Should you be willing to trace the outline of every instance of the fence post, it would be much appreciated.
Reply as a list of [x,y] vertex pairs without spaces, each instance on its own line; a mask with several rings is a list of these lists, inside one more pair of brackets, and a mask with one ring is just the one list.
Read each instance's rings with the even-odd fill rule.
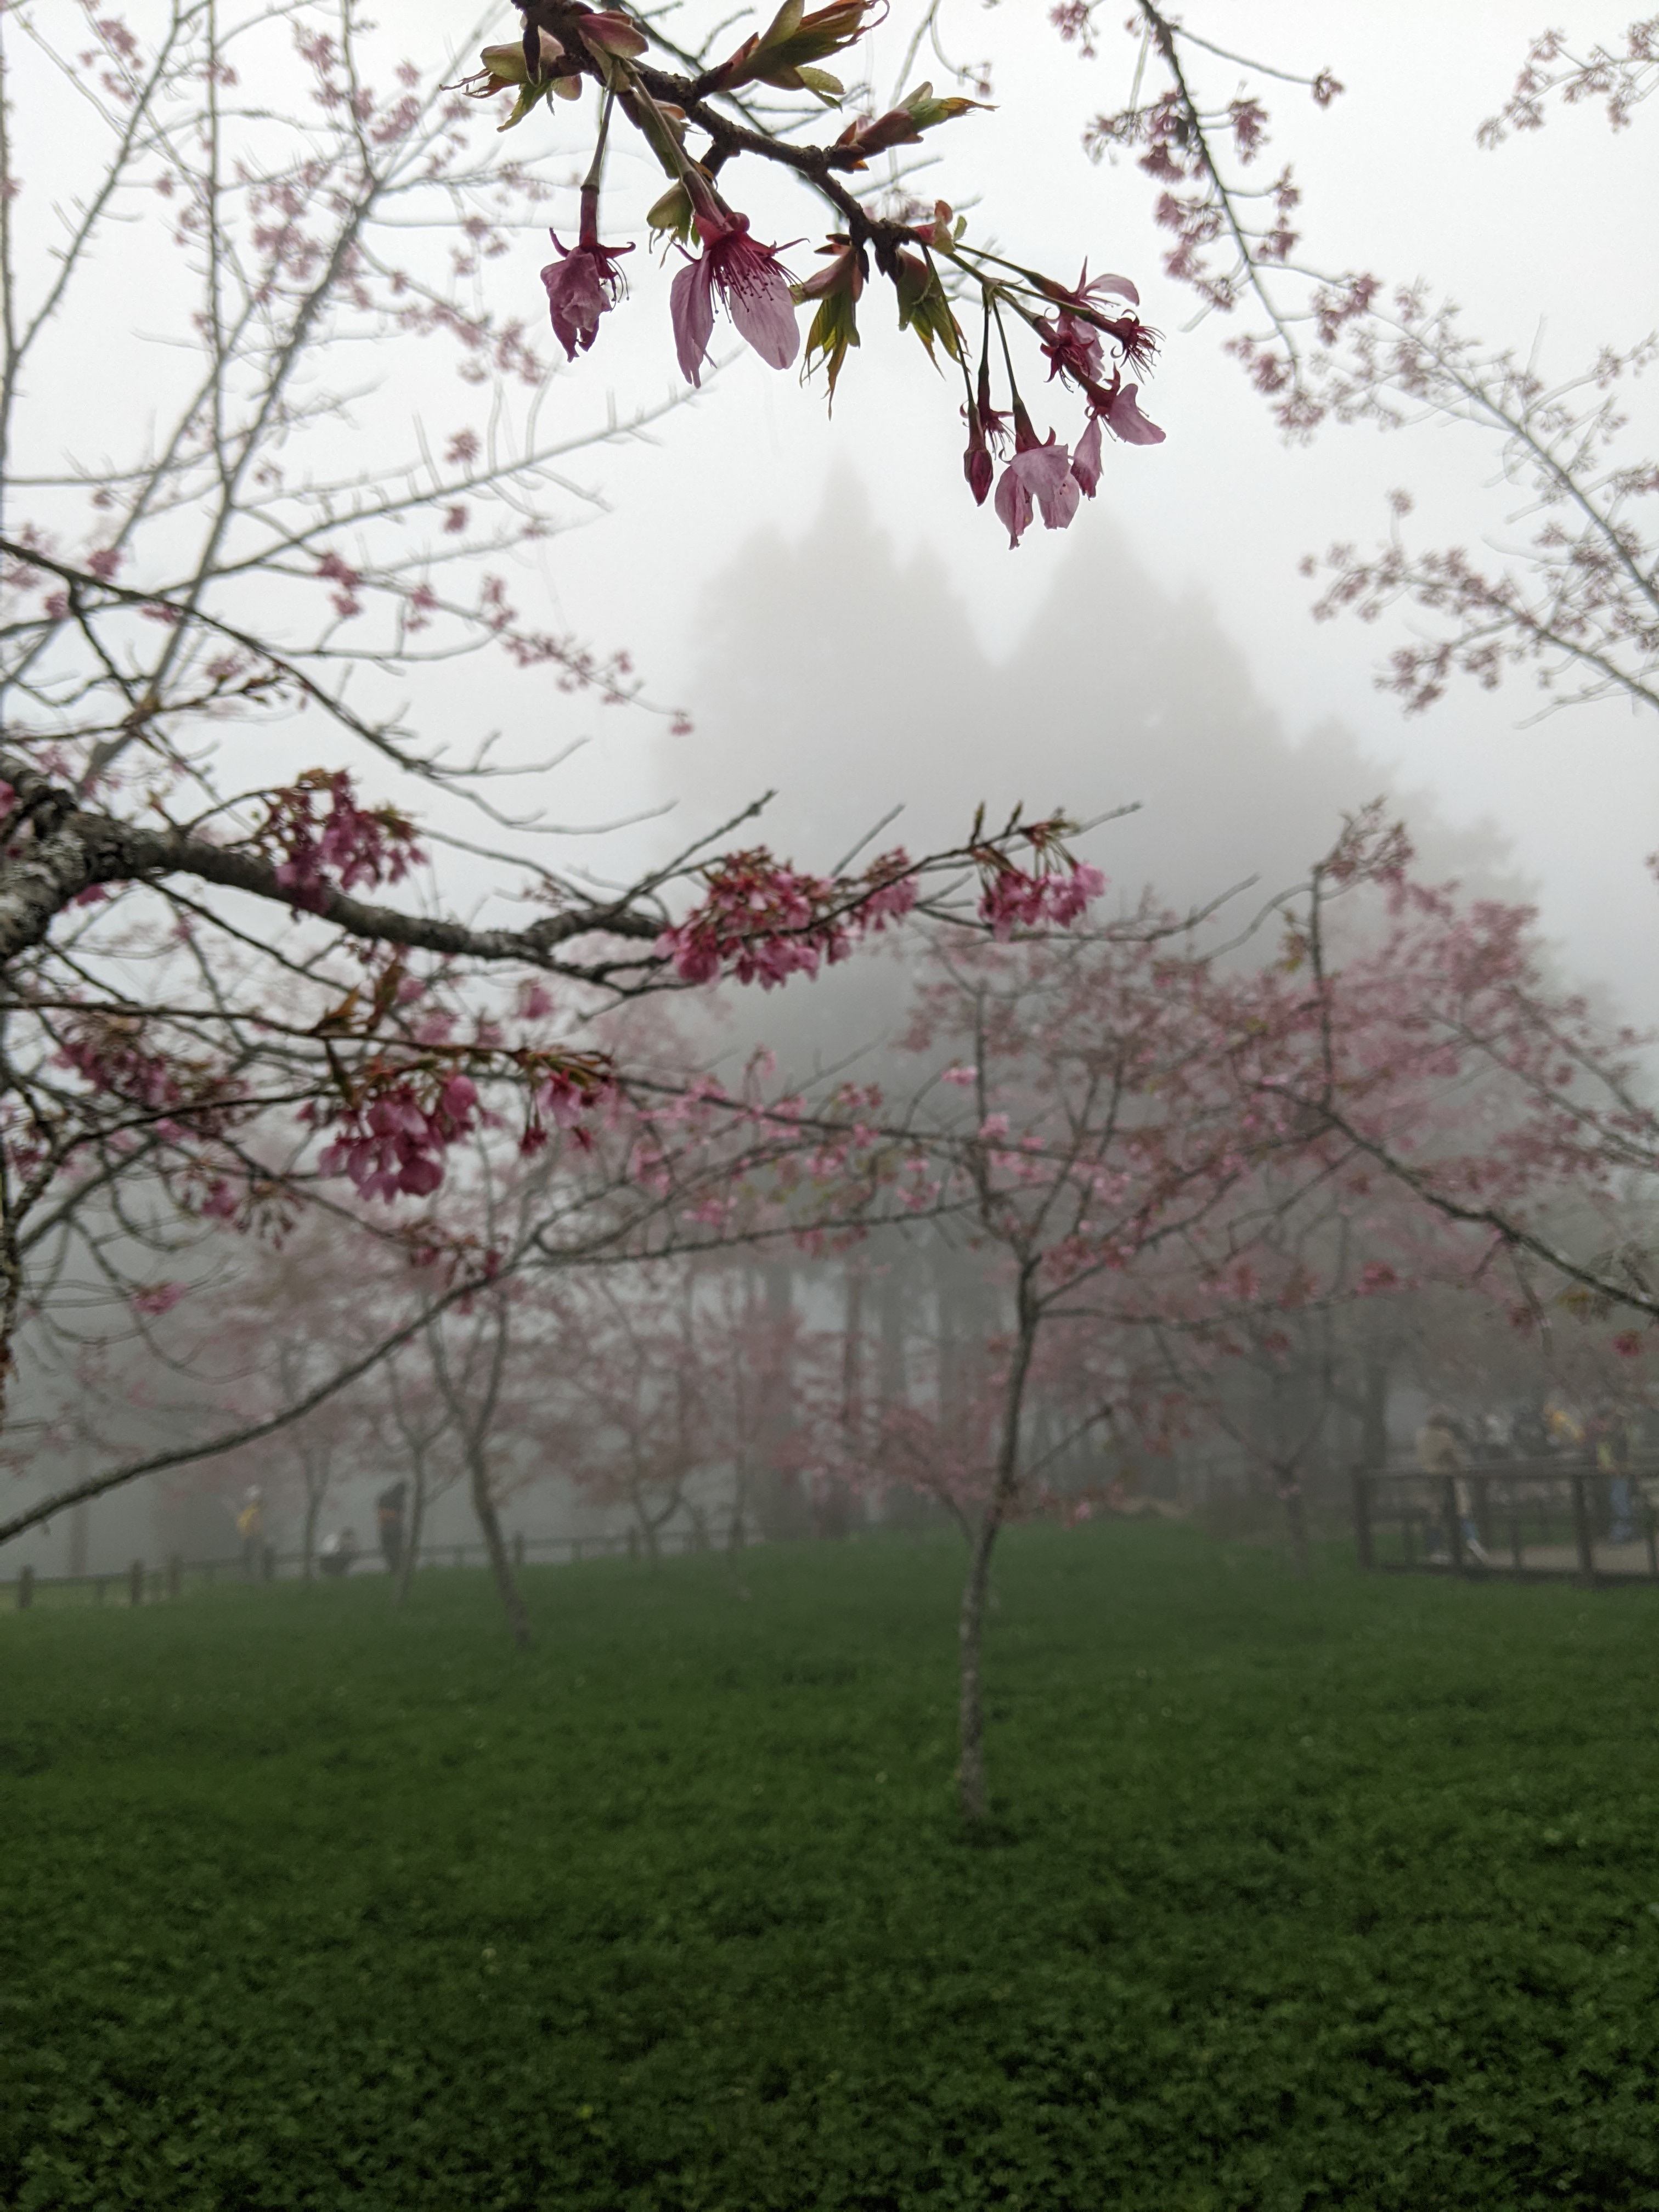
[[1447,1538],[1452,1569],[1456,1573],[1462,1574],[1467,1566],[1462,1516],[1459,1510],[1456,1477],[1445,1477],[1443,1483],[1443,1507],[1447,1527]]
[[176,1601],[182,1595],[184,1565],[183,1556],[176,1552],[169,1557],[167,1570],[167,1593],[169,1599]]
[[517,1531],[514,1535],[512,1547],[513,1565],[516,1570],[522,1569],[525,1564],[526,1552],[526,1540],[522,1531]]
[[34,1571],[32,1565],[25,1565],[21,1568],[16,1586],[16,1607],[19,1611],[28,1610],[32,1604],[33,1595]]
[[1570,1478],[1579,1571],[1582,1579],[1593,1585],[1595,1578],[1593,1540],[1585,1474],[1576,1470]]
[[1376,1563],[1371,1555],[1371,1477],[1362,1466],[1353,1470],[1353,1545],[1362,1573],[1368,1574]]
[[143,1562],[135,1559],[131,1563],[128,1577],[128,1589],[129,1605],[137,1607],[143,1602],[144,1571]]

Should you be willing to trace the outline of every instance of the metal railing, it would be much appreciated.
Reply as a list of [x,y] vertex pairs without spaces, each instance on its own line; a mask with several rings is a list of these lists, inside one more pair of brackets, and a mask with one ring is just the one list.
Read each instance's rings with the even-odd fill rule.
[[1649,1458],[1613,1469],[1580,1460],[1553,1458],[1487,1464],[1451,1474],[1409,1470],[1359,1469],[1352,1475],[1356,1547],[1362,1569],[1389,1572],[1431,1571],[1524,1579],[1572,1579],[1591,1588],[1659,1577],[1659,1462]]

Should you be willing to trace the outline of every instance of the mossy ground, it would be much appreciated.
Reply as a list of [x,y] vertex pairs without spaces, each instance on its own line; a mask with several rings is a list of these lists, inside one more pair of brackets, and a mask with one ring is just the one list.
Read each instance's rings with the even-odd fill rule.
[[482,1574],[432,1571],[399,1617],[380,1581],[197,1592],[173,1607],[37,1611],[0,1621],[0,2200],[9,2205],[421,2212],[1021,2206],[1044,2212],[1198,2212],[1202,2208],[1659,2207],[1658,1594],[1359,1577],[1334,1553],[1299,1587],[1272,1554],[1140,1525],[1017,1532],[1000,1557],[988,1656],[994,1835],[965,1843],[951,1796],[956,1547],[894,1539],[750,1553],[739,1598],[718,1559],[530,1571],[536,1650],[514,1654]]

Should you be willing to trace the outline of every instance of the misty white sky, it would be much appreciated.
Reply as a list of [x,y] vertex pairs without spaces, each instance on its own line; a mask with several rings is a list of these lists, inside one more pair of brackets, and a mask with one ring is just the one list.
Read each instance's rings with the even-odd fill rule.
[[[606,820],[672,796],[673,820],[609,849],[573,848],[612,872],[709,823],[732,800],[777,786],[776,842],[821,866],[844,817],[867,826],[896,798],[908,802],[895,838],[959,831],[979,798],[1092,810],[1144,800],[1149,853],[1211,854],[1211,816],[1285,811],[1282,776],[1255,786],[1228,719],[1234,697],[1259,746],[1273,721],[1292,739],[1338,721],[1359,749],[1351,792],[1310,770],[1321,828],[1335,804],[1371,796],[1377,763],[1455,823],[1495,824],[1575,964],[1614,981],[1634,1012],[1659,1020],[1651,959],[1659,894],[1643,862],[1659,844],[1659,730],[1611,707],[1522,727],[1540,702],[1523,680],[1491,696],[1461,687],[1425,718],[1407,722],[1371,680],[1391,636],[1349,623],[1315,626],[1297,561],[1337,539],[1373,541],[1392,485],[1413,490],[1421,543],[1513,542],[1488,441],[1464,428],[1328,430],[1310,449],[1287,450],[1222,347],[1230,320],[1185,331],[1192,299],[1165,279],[1149,182],[1131,166],[1093,167],[1079,146],[1085,119],[1126,97],[1134,48],[1105,15],[1097,62],[1060,46],[1042,0],[945,0],[945,39],[963,58],[990,60],[998,107],[935,132],[918,186],[968,208],[974,232],[1068,276],[1085,260],[1130,273],[1168,342],[1146,404],[1170,434],[1161,448],[1112,448],[1100,499],[1064,535],[1033,531],[1018,553],[963,485],[958,401],[872,286],[833,420],[822,395],[744,353],[652,439],[579,453],[570,474],[605,496],[609,514],[550,539],[514,589],[520,605],[606,648],[629,647],[653,698],[691,709],[696,734],[675,741],[654,717],[605,713],[561,698],[544,675],[423,678],[418,714],[462,750],[496,723],[519,757],[544,757],[586,729],[598,741],[546,795],[556,819]],[[1619,137],[1589,107],[1490,154],[1476,149],[1474,127],[1502,103],[1539,20],[1529,4],[1337,6],[1302,0],[1192,0],[1192,27],[1282,69],[1335,71],[1347,91],[1323,113],[1295,86],[1275,87],[1271,154],[1297,167],[1309,262],[1426,283],[1464,302],[1471,328],[1569,374],[1604,343],[1626,346],[1656,320],[1650,208],[1659,203],[1659,101]],[[644,248],[643,217],[661,179],[621,131],[606,186],[605,234],[641,241],[629,262],[634,296],[549,392],[544,417],[562,434],[683,394],[666,313],[669,276]],[[77,451],[100,446],[143,400],[144,360],[118,376],[78,321],[33,394]],[[429,349],[416,362],[345,356],[366,434],[414,405],[435,439],[481,414],[478,397],[437,370]],[[99,266],[99,308],[166,360],[157,276],[177,258],[136,231]],[[804,269],[825,224],[814,202],[788,179],[739,163],[730,191]],[[564,185],[556,220],[570,234],[587,115],[561,107],[501,142]],[[542,324],[543,218],[527,205],[520,243],[484,267],[493,308]],[[439,67],[459,34],[450,0],[409,0],[382,27],[387,53]],[[1168,608],[1198,607],[1236,658],[1189,685],[1188,635]],[[1565,17],[1579,51],[1622,28],[1621,7],[1577,0]],[[877,94],[895,95],[909,6],[875,36]],[[1158,734],[1158,653],[1200,719]],[[1633,448],[1659,447],[1652,389],[1636,389]],[[864,517],[852,537],[816,534],[825,510]],[[1094,857],[1139,887],[1108,832]],[[482,34],[509,37],[518,18],[502,0]],[[1207,88],[1227,98],[1237,73],[1216,61]],[[862,562],[863,579],[827,574],[835,558]],[[1124,690],[1135,700],[1135,742],[1125,738]],[[1166,886],[1182,898],[1217,886],[1195,879]]]
[[[1243,655],[1255,687],[1292,736],[1333,715],[1459,821],[1491,817],[1541,885],[1549,927],[1648,1016],[1659,1012],[1650,957],[1659,897],[1642,861],[1659,843],[1659,729],[1612,708],[1518,728],[1539,704],[1523,682],[1491,696],[1462,689],[1425,718],[1408,723],[1370,682],[1387,636],[1352,623],[1315,626],[1297,561],[1338,538],[1371,541],[1390,485],[1413,489],[1425,541],[1504,543],[1504,507],[1486,490],[1497,457],[1475,433],[1443,427],[1385,439],[1371,430],[1329,430],[1310,450],[1287,451],[1220,346],[1230,328],[1214,320],[1188,334],[1190,299],[1163,276],[1147,182],[1131,167],[1092,167],[1079,145],[1084,119],[1123,98],[1133,48],[1109,27],[1092,64],[1057,44],[1038,0],[949,15],[946,35],[968,58],[990,58],[999,110],[939,131],[927,188],[974,208],[974,229],[1069,273],[1084,259],[1131,273],[1168,344],[1146,404],[1170,434],[1161,449],[1112,451],[1100,501],[1063,536],[1034,532],[1013,555],[989,512],[975,512],[962,482],[957,400],[874,295],[831,421],[821,394],[744,356],[652,445],[593,453],[575,471],[605,493],[613,514],[551,547],[546,573],[560,617],[600,644],[630,644],[654,695],[698,709],[708,639],[732,611],[711,601],[734,559],[761,534],[801,539],[840,474],[854,477],[900,562],[932,556],[991,655],[1013,653],[1061,576],[1111,519],[1158,583],[1202,596]],[[1348,90],[1326,113],[1292,86],[1278,87],[1273,152],[1297,165],[1310,261],[1428,282],[1464,303],[1471,327],[1568,372],[1602,343],[1628,343],[1653,321],[1655,268],[1649,210],[1659,202],[1659,118],[1613,137],[1598,111],[1556,115],[1545,132],[1483,154],[1473,132],[1504,98],[1538,19],[1531,7],[1392,2],[1386,10],[1291,0],[1217,0],[1186,11],[1194,28],[1290,70],[1334,70]],[[634,295],[568,382],[611,392],[623,411],[675,387],[665,274],[633,255]],[[775,737],[754,763],[754,786],[817,779],[791,751],[792,703],[830,687],[858,715],[880,714],[884,670],[847,634],[823,635],[776,696]],[[617,723],[569,797],[599,806],[637,788],[653,748]],[[738,198],[764,237],[815,239],[823,226],[804,195],[764,177]],[[656,183],[641,162],[614,164],[605,206],[607,236],[636,235]],[[693,820],[706,725],[680,748],[654,747]],[[1078,732],[1085,802],[1148,794],[1112,786],[1102,735]],[[1582,3],[1563,12],[1578,47],[1619,33],[1628,10]],[[1109,702],[1111,607],[1101,606],[1099,635],[1075,640]],[[532,237],[494,280],[534,295],[542,254]],[[878,37],[878,87],[899,64],[893,30]],[[422,0],[410,21],[442,21],[435,0]],[[1224,96],[1236,74],[1218,62],[1211,86]],[[554,174],[575,174],[568,155],[549,156]],[[1013,748],[1040,733],[1010,728]]]

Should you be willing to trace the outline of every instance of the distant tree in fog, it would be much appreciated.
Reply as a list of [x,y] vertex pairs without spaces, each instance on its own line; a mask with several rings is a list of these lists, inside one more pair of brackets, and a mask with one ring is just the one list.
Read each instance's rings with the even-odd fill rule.
[[[1151,0],[1136,0],[1125,24],[1137,46],[1132,101],[1090,122],[1084,143],[1097,159],[1130,156],[1154,183],[1156,222],[1170,234],[1165,271],[1194,292],[1204,313],[1240,316],[1248,326],[1227,343],[1289,440],[1304,442],[1334,424],[1462,425],[1476,432],[1500,474],[1531,534],[1522,549],[1500,557],[1411,542],[1411,494],[1396,493],[1386,538],[1369,553],[1341,542],[1304,571],[1324,575],[1318,617],[1350,611],[1371,623],[1401,605],[1431,617],[1428,634],[1394,649],[1378,681],[1414,713],[1433,705],[1458,676],[1492,689],[1511,671],[1529,672],[1553,707],[1618,696],[1641,708],[1659,708],[1659,466],[1631,431],[1636,382],[1659,361],[1659,333],[1594,332],[1577,363],[1552,377],[1539,368],[1534,341],[1493,344],[1469,332],[1456,306],[1423,282],[1391,283],[1371,270],[1310,268],[1301,256],[1302,193],[1288,167],[1263,183],[1256,166],[1270,151],[1270,107],[1288,80],[1328,108],[1344,89],[1327,70],[1297,79],[1275,54],[1256,63],[1228,51],[1224,9],[1175,19]],[[1506,102],[1483,121],[1471,110],[1471,135],[1488,150],[1544,125],[1557,107],[1599,104],[1615,133],[1632,125],[1659,79],[1659,33],[1652,18],[1633,20],[1619,41],[1577,52],[1569,33],[1550,29],[1534,40]],[[1061,33],[1092,56],[1108,24],[1097,0],[1060,0],[1052,15]],[[1586,206],[1576,219],[1596,227],[1621,218],[1617,210]]]

